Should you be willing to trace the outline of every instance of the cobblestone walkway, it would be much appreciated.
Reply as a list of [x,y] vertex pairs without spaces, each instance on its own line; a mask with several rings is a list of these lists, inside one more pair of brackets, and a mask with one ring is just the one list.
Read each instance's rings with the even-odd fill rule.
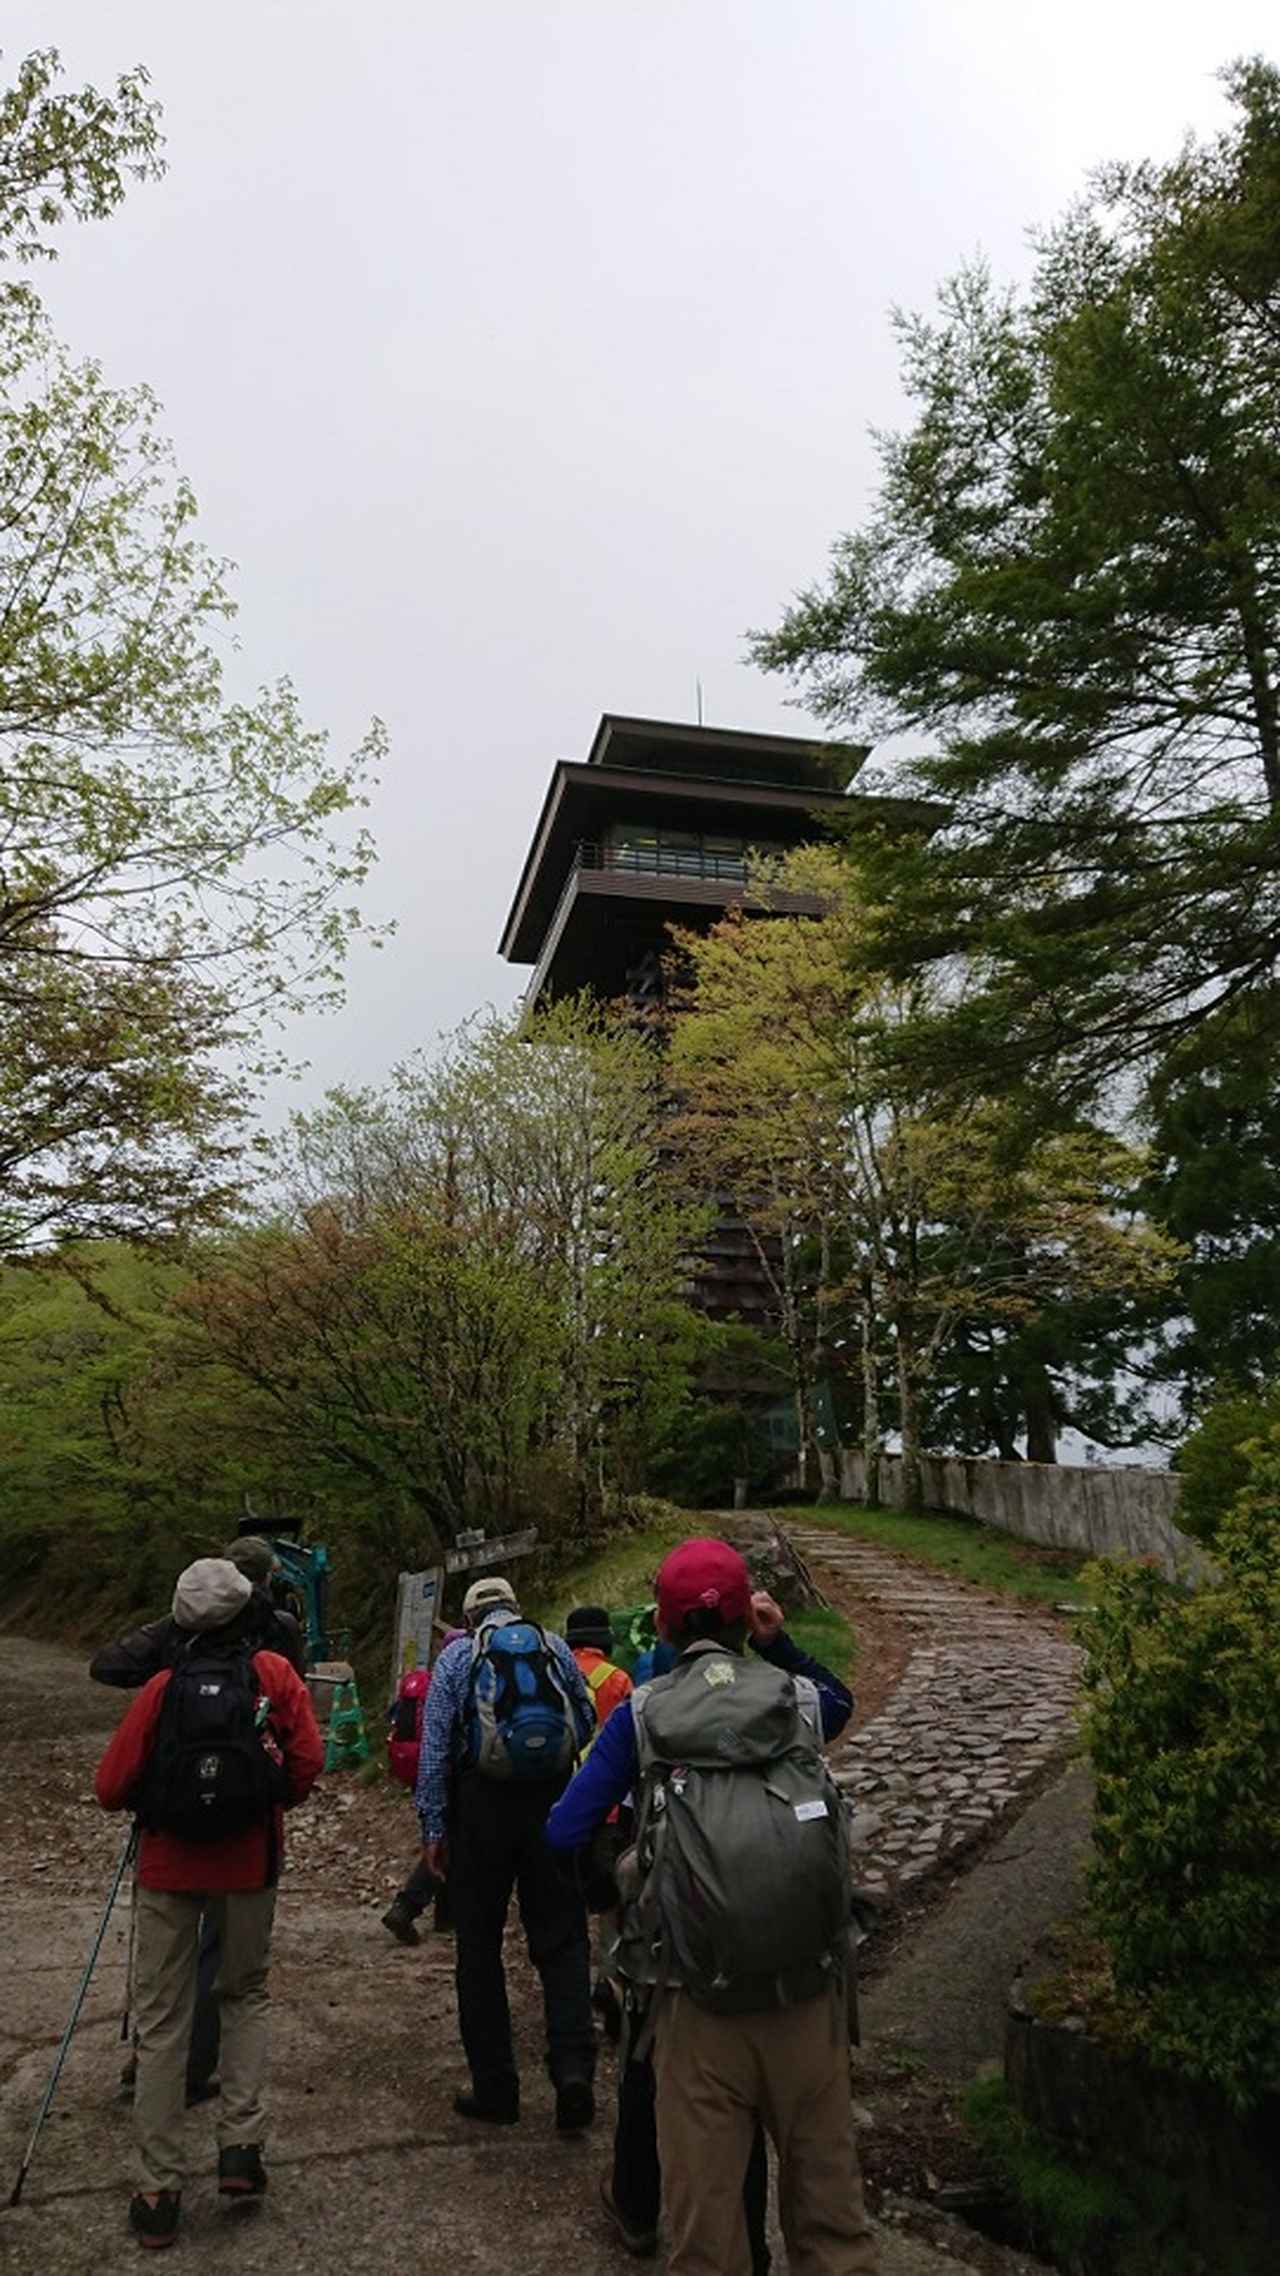
[[832,1773],[850,1801],[858,1880],[873,1889],[895,1896],[950,1858],[1012,1810],[1052,1758],[1065,1752],[1073,1732],[1080,1650],[1034,1615],[833,1530],[790,1525],[788,1535],[819,1581],[824,1567],[913,1631],[917,1639],[896,1692],[873,1720],[836,1743],[830,1751]]

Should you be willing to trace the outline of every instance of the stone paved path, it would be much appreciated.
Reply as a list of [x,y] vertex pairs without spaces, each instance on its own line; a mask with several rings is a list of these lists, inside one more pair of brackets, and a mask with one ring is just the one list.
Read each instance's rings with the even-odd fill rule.
[[1052,1759],[1067,1752],[1073,1733],[1080,1650],[1035,1613],[898,1558],[877,1546],[827,1528],[790,1526],[787,1532],[821,1584],[823,1567],[913,1630],[916,1640],[898,1689],[874,1719],[836,1743],[830,1753],[832,1773],[850,1801],[858,1880],[874,1890],[896,1896],[959,1852],[1013,1809]]

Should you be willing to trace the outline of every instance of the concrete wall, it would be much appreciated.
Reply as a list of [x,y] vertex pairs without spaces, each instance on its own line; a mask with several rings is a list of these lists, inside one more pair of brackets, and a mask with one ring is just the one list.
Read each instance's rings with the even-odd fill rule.
[[[1174,1473],[1146,1469],[1055,1466],[955,1456],[923,1457],[923,1502],[928,1509],[967,1515],[1033,1544],[1089,1553],[1155,1559],[1169,1578],[1206,1569],[1202,1552],[1174,1524],[1181,1484]],[[842,1490],[847,1500],[862,1501],[865,1466],[861,1451],[847,1450],[843,1457]],[[881,1500],[891,1506],[901,1506],[901,1457],[881,1456]]]

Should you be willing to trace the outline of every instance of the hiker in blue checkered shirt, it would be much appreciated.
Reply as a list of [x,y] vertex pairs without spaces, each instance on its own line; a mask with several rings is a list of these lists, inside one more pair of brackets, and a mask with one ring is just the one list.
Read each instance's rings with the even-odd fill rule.
[[502,2125],[519,2120],[520,2099],[502,1957],[503,1934],[513,1888],[517,1894],[530,1957],[542,1980],[550,2073],[555,2088],[557,2128],[564,2133],[580,2133],[593,2119],[594,2030],[591,2005],[588,1920],[578,1888],[543,1840],[545,1821],[595,1728],[595,1709],[567,1642],[522,1619],[511,1584],[496,1576],[474,1582],[462,1604],[468,1635],[445,1648],[437,1662],[426,1708],[416,1797],[428,1870],[442,1880],[448,1870],[455,1927],[458,2014],[473,2087],[454,2097],[459,2115]]

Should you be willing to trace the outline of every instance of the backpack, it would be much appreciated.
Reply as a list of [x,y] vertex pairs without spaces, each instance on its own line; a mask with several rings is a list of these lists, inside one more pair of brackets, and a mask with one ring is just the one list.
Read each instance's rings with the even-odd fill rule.
[[526,1781],[568,1776],[579,1750],[566,1681],[544,1631],[531,1621],[515,1620],[484,1626],[476,1636],[468,1684],[464,1723],[469,1764],[486,1776]]
[[396,1780],[411,1789],[415,1786],[418,1772],[425,1702],[431,1679],[431,1670],[424,1668],[412,1668],[401,1677],[388,1719],[387,1747],[389,1769]]
[[623,1870],[630,1893],[618,1949],[619,1966],[634,1982],[681,1986],[699,2006],[725,2014],[755,2012],[815,1997],[832,1982],[843,1982],[847,1963],[851,1892],[847,1825],[842,1800],[823,1762],[819,1735],[805,1722],[796,1681],[753,1655],[738,1655],[717,1647],[687,1653],[676,1669],[633,1695],[638,1765],[637,1833],[631,1871]]
[[269,1703],[261,1692],[252,1665],[252,1644],[218,1652],[205,1638],[194,1637],[173,1666],[159,1712],[152,1745],[142,1776],[136,1808],[144,1829],[196,1843],[219,1841],[270,1821],[274,1807],[286,1799],[287,1783],[283,1762],[266,1721]]

